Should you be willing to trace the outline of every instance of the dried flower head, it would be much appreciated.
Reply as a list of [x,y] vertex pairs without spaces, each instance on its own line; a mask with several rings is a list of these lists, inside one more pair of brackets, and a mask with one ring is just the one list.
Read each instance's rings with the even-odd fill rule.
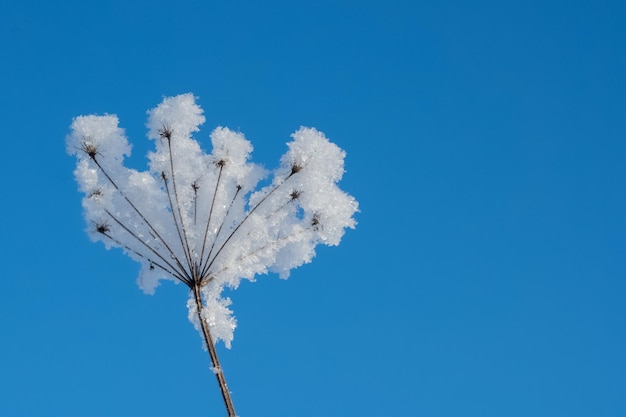
[[[343,174],[344,152],[314,128],[302,128],[294,133],[287,152],[269,184],[257,190],[257,185],[267,174],[266,170],[248,161],[253,147],[243,135],[225,128],[216,128],[211,135],[213,154],[206,155],[192,136],[205,120],[191,93],[166,99],[149,113],[149,137],[154,140],[156,150],[149,154],[149,171],[141,172],[124,167],[123,160],[131,151],[116,116],[81,116],[74,120],[67,150],[78,157],[78,165],[74,175],[85,194],[85,218],[95,226],[95,237],[110,246],[119,247],[142,265],[140,284],[145,291],[152,292],[162,279],[182,282],[190,288],[189,316],[206,341],[226,404],[230,398],[214,348],[215,340],[221,340],[230,345],[236,323],[229,308],[230,300],[221,296],[224,287],[236,288],[241,280],[272,271],[286,277],[291,269],[312,260],[317,244],[338,245],[346,228],[355,228],[354,215],[358,207],[356,200],[338,188],[337,183]],[[235,416],[230,402],[228,415]],[[322,216],[325,228],[319,225]]]

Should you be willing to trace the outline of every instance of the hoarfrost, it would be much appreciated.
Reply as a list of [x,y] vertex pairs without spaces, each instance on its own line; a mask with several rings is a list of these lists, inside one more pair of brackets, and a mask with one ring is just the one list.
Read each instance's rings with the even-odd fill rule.
[[[269,184],[257,190],[257,184],[269,174],[265,169],[249,161],[253,146],[242,134],[220,126],[211,133],[212,154],[205,154],[192,136],[206,119],[191,93],[165,99],[161,104],[148,112],[148,137],[155,141],[155,150],[149,154],[149,171],[141,172],[127,168],[122,164],[132,149],[114,115],[81,116],[74,119],[67,141],[67,151],[77,157],[76,177],[80,191],[84,193],[83,205],[89,236],[107,247],[119,247],[141,265],[138,283],[145,292],[152,293],[162,279],[178,281],[200,291],[205,304],[200,315],[208,325],[214,341],[221,340],[230,347],[236,322],[229,307],[231,301],[221,295],[225,287],[237,288],[241,279],[253,280],[256,275],[273,271],[285,279],[292,269],[313,260],[316,244],[338,245],[346,229],[355,227],[354,214],[359,209],[355,199],[338,188],[336,183],[343,177],[345,152],[314,128],[303,127],[296,131]],[[197,309],[192,290],[188,304],[190,319],[200,331]]]

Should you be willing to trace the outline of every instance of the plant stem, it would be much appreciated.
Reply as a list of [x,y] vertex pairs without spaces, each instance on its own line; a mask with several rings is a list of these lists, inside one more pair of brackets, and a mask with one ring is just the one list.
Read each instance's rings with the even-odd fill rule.
[[196,308],[204,339],[206,345],[210,356],[213,367],[213,372],[215,373],[229,417],[237,417],[229,390],[225,378],[223,371],[220,364],[216,349],[211,336],[208,324],[202,317],[202,310],[204,306],[200,289],[200,284],[196,283],[193,287],[194,298],[196,304]]

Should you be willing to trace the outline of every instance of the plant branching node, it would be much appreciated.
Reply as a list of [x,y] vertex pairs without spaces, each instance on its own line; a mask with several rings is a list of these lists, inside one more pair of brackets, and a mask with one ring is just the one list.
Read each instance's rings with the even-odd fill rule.
[[104,222],[100,223],[95,223],[96,231],[101,234],[106,234],[110,232],[110,226],[108,223]]
[[295,190],[293,190],[289,195],[291,200],[297,200],[301,194],[301,191]]
[[82,142],[81,146],[81,150],[87,154],[91,159],[95,159],[96,155],[98,154],[98,150],[96,146],[90,141],[86,140]]
[[321,227],[320,222],[320,218],[318,213],[317,213],[313,215],[311,222],[311,226],[312,226],[314,230],[318,230]]
[[291,167],[291,171],[290,176],[291,176],[301,171],[302,170],[302,166],[295,163],[293,163]]
[[160,129],[159,130],[158,132],[161,138],[164,138],[170,141],[172,137],[173,131],[169,126],[165,126]]
[[103,194],[101,188],[95,188],[88,194],[88,198],[92,198],[96,199],[102,197]]

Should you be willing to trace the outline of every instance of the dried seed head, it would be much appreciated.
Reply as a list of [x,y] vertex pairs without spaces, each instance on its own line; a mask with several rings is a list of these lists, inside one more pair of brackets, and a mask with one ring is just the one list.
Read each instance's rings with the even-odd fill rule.
[[165,126],[160,129],[159,130],[158,132],[161,138],[164,138],[170,141],[172,136],[173,131],[172,130],[169,126]]
[[110,231],[110,225],[105,222],[101,222],[103,223],[96,223],[95,225],[97,233],[106,234]]
[[321,227],[320,222],[319,214],[317,213],[315,213],[311,221],[311,226],[312,226],[314,230],[318,230]]
[[215,164],[216,166],[221,168],[225,166],[226,162],[226,160],[225,159],[221,159],[215,162]]
[[103,194],[101,189],[99,188],[95,188],[97,189],[92,190],[90,194],[89,193],[88,198],[96,198],[94,199],[100,198]]
[[290,197],[292,201],[298,199],[298,198],[301,194],[301,191],[295,190],[294,190],[290,193]]
[[90,141],[86,140],[81,143],[81,150],[87,154],[91,159],[95,159],[95,157],[98,153],[97,147]]
[[295,163],[293,163],[291,167],[291,171],[290,176],[293,175],[298,172],[302,169],[302,166],[299,165]]
[[200,187],[197,180],[195,181],[191,184],[192,190],[193,188],[194,192],[197,192],[198,191]]

